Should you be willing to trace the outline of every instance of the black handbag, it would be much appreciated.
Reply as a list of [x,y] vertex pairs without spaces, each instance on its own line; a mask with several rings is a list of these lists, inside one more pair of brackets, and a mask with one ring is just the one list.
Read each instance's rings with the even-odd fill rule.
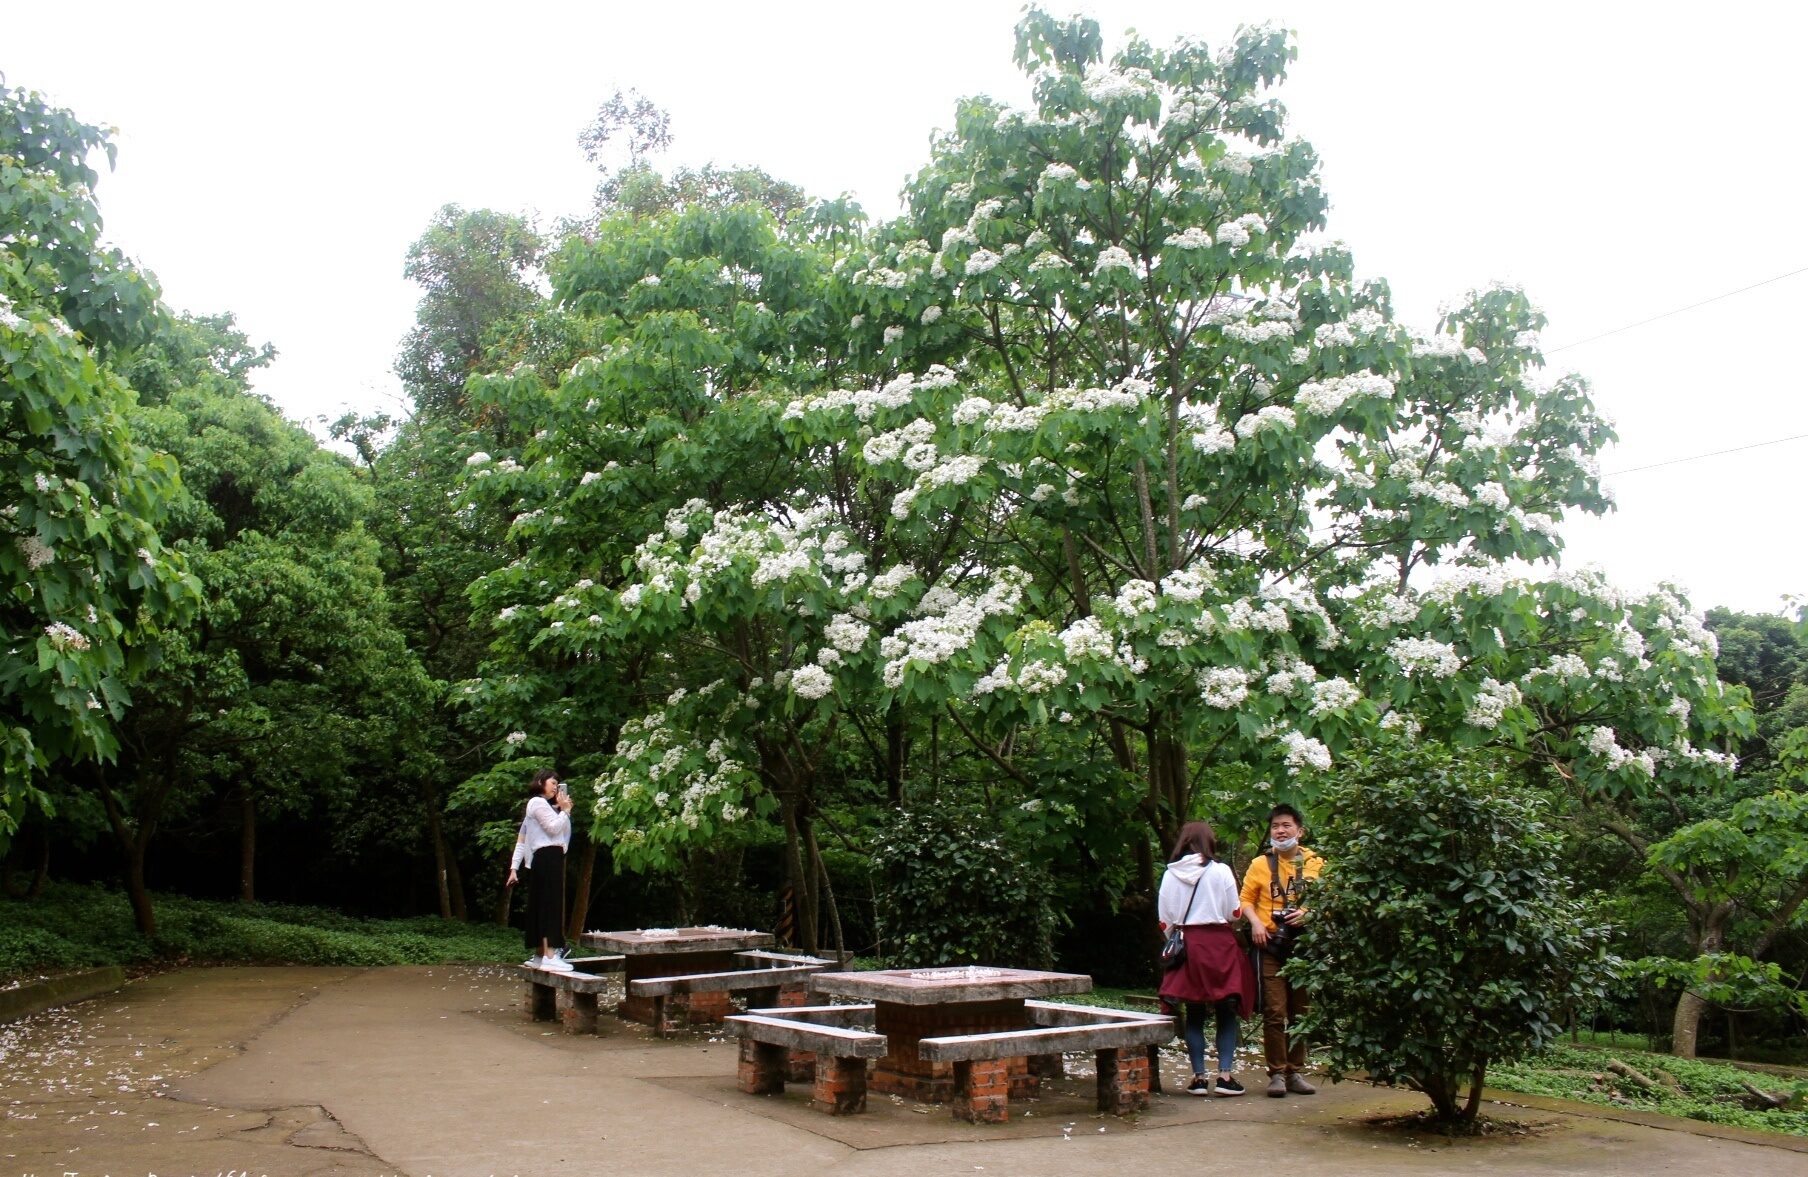
[[[1183,924],[1176,924],[1169,929],[1159,954],[1159,960],[1164,970],[1172,970],[1183,965],[1186,958],[1186,950]],[[1184,914],[1189,914],[1199,885],[1203,878],[1203,870],[1200,877],[1195,883]]]

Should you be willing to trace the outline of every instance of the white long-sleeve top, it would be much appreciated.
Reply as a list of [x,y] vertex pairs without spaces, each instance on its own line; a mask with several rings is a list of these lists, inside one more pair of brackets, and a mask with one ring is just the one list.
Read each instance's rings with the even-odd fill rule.
[[1177,925],[1227,923],[1237,915],[1240,899],[1235,878],[1229,867],[1220,860],[1205,864],[1199,854],[1193,853],[1167,865],[1158,894],[1158,919],[1165,928]]
[[568,849],[571,829],[569,815],[557,809],[545,798],[536,796],[529,800],[511,862],[511,870],[518,870],[530,866],[534,853],[541,848],[555,845]]

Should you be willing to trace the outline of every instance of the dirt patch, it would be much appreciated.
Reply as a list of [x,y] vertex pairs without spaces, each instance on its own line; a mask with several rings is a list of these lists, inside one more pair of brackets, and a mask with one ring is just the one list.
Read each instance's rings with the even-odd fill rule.
[[1421,1111],[1404,1114],[1379,1114],[1356,1121],[1364,1128],[1385,1134],[1412,1139],[1419,1137],[1434,1137],[1443,1142],[1489,1139],[1522,1139],[1544,1135],[1558,1125],[1554,1119],[1521,1119],[1480,1114],[1469,1120],[1441,1123],[1430,1109]]

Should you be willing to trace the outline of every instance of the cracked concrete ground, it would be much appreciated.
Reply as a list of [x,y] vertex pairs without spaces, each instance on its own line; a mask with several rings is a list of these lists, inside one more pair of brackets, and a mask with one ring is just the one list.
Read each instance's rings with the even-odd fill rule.
[[138,981],[111,995],[0,1028],[0,1176],[408,1174],[414,1177],[615,1173],[778,1175],[1089,1174],[1101,1170],[1238,1173],[1283,1154],[1349,1177],[1459,1173],[1721,1177],[1808,1174],[1808,1142],[1729,1137],[1705,1126],[1548,1103],[1489,1109],[1493,1114],[1546,1124],[1536,1136],[1457,1142],[1378,1133],[1362,1124],[1367,1116],[1422,1107],[1420,1097],[1353,1084],[1327,1085],[1317,1098],[1201,1100],[1170,1094],[1133,1122],[1094,1113],[1082,1069],[998,1126],[960,1125],[945,1113],[875,1096],[865,1116],[834,1118],[810,1111],[800,1085],[778,1098],[745,1097],[734,1089],[734,1043],[706,1032],[662,1043],[639,1027],[605,1017],[600,1035],[576,1039],[526,1019],[515,973],[501,968],[416,967],[381,969],[191,969]]

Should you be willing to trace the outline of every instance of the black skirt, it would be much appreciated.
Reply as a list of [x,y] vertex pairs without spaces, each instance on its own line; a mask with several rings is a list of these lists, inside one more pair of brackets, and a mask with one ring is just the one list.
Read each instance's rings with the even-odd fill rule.
[[539,955],[542,939],[554,949],[564,948],[564,888],[563,879],[565,852],[562,847],[554,845],[541,848],[534,853],[526,879],[527,915],[525,938],[526,949],[530,954]]

